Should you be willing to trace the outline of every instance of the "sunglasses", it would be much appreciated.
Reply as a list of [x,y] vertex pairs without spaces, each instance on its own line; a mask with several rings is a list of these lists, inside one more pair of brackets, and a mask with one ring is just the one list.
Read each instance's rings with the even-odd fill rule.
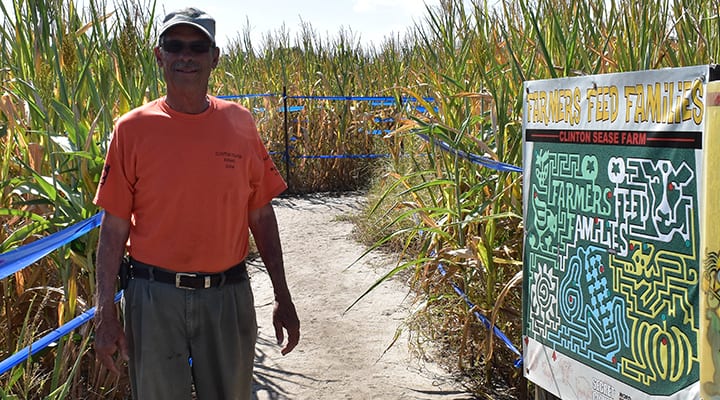
[[212,42],[202,40],[198,41],[186,42],[179,40],[168,40],[161,43],[161,48],[167,52],[175,54],[180,53],[186,49],[189,49],[192,53],[197,54],[204,54],[211,50],[214,46]]

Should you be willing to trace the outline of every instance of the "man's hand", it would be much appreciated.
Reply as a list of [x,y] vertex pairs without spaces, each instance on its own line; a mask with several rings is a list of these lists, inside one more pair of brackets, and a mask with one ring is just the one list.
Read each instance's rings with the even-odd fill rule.
[[291,352],[298,344],[300,337],[300,324],[295,307],[291,300],[287,300],[283,301],[276,301],[274,306],[273,315],[273,324],[275,331],[277,341],[280,346],[284,340],[284,335],[283,328],[288,332],[288,341],[284,348],[281,351],[282,355],[285,355]]
[[102,364],[106,368],[119,376],[121,373],[113,357],[115,353],[119,353],[120,358],[125,361],[129,360],[127,343],[123,328],[116,316],[101,316],[97,313],[95,321],[95,344],[96,360]]
[[300,334],[300,325],[296,310],[291,298],[285,275],[282,253],[276,217],[271,202],[262,207],[248,211],[248,223],[253,235],[259,253],[266,267],[271,280],[275,297],[275,303],[273,313],[273,324],[278,344],[282,344],[284,340],[284,329],[288,335],[288,342],[281,351],[284,356],[292,351],[299,342]]
[[128,349],[123,328],[118,318],[114,298],[118,273],[129,234],[130,221],[105,212],[101,226],[97,252],[96,281],[97,292],[96,297],[95,340],[96,359],[114,373],[121,374],[114,361],[113,356],[117,351],[123,360],[128,361]]

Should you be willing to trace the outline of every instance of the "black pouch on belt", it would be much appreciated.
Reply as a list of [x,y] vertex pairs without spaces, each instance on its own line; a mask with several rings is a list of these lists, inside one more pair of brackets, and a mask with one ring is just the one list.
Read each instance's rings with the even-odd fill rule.
[[130,277],[130,260],[129,256],[124,256],[121,261],[120,266],[118,273],[119,283],[121,291],[127,288]]

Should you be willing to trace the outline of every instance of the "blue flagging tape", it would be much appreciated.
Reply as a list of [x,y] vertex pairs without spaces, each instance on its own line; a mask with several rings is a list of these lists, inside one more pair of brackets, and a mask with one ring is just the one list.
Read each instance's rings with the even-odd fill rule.
[[[19,351],[11,356],[0,362],[0,375],[3,374],[19,364],[23,362],[33,355],[52,344],[62,337],[70,333],[71,331],[84,324],[94,317],[97,307],[93,307],[77,317],[46,335],[32,344]],[[115,295],[116,304],[122,296],[122,290]]]
[[382,135],[390,133],[394,131],[389,129],[381,130],[382,129],[365,130],[362,128],[358,129],[359,130],[357,131],[361,133],[365,132],[366,134],[377,135]]
[[[287,110],[289,112],[296,112],[301,111],[306,107],[304,106],[289,106]],[[258,113],[263,113],[267,111],[266,108],[262,107],[255,107],[257,108],[253,108],[253,112]],[[280,107],[276,109],[279,112],[284,112],[284,107]],[[295,120],[291,122],[297,122],[297,118]]]
[[[474,315],[484,324],[487,329],[492,329],[495,336],[499,338],[506,346],[509,349],[520,357],[513,363],[516,368],[521,368],[523,362],[523,358],[521,353],[498,327],[491,324],[487,317],[476,311],[474,311]],[[466,303],[470,309],[476,308],[474,304],[456,283],[450,282],[455,291]],[[437,268],[445,278],[447,273],[441,263]]]
[[384,158],[388,158],[391,156],[388,154],[344,154],[342,155],[308,155],[296,156],[293,158],[316,159],[340,159],[344,158],[349,159],[363,159]]
[[[289,113],[301,111],[306,107],[304,106],[289,106],[287,110]],[[253,112],[258,113],[263,113],[267,111],[266,108],[262,107],[255,107],[257,108],[253,108]],[[280,107],[276,110],[281,113],[284,112],[284,107]],[[296,119],[291,122],[297,122],[297,119]]]
[[10,251],[0,254],[0,279],[3,279],[32,264],[44,257],[56,249],[83,235],[100,225],[103,213],[102,211],[92,217],[62,230]]
[[[301,155],[293,156],[290,158],[301,159],[340,159],[344,158],[349,159],[364,159],[385,158],[389,158],[391,154],[344,154],[340,155]],[[273,151],[268,153],[271,155],[283,155],[283,159],[285,159],[285,152],[281,151]]]
[[[395,97],[380,96],[315,96],[300,95],[296,96],[287,96],[288,99],[299,99],[322,100],[351,101],[368,101],[374,106],[387,106],[396,104],[397,102]],[[266,93],[264,94],[252,94],[230,95],[216,96],[217,98],[226,100],[235,99],[266,97],[282,97],[282,94],[276,93]],[[399,100],[403,103],[418,101],[415,97],[403,97]],[[428,102],[433,102],[435,101],[433,97],[425,97],[422,99]]]
[[[521,167],[514,166],[514,165],[501,162],[486,157],[471,153],[467,153],[461,150],[454,149],[450,145],[443,141],[435,139],[433,142],[447,152],[454,154],[467,159],[474,163],[503,172],[517,172],[522,173],[523,171]],[[416,134],[424,140],[430,142],[430,138],[424,134]]]
[[[422,106],[419,106],[415,107],[416,111],[423,113],[427,112],[427,108],[426,108]],[[439,110],[439,108],[437,107],[433,107],[434,112],[436,112],[436,114]]]
[[[371,96],[288,96],[287,99],[300,99],[323,100],[348,101],[368,101],[372,103],[372,105],[392,105],[396,103],[396,99],[393,97]],[[411,102],[416,102],[418,99],[411,97],[405,97],[401,98],[402,103]],[[422,99],[428,102],[434,102],[434,97],[426,97]]]
[[[296,112],[301,111],[306,107],[302,106],[289,106],[287,109],[288,112]],[[285,108],[281,107],[279,109],[278,107],[278,112],[283,112]]]
[[226,100],[235,99],[249,98],[266,97],[275,97],[282,96],[281,94],[273,93],[267,93],[265,94],[252,94],[232,95],[216,96],[217,98]]
[[300,99],[323,100],[350,101],[370,101],[393,102],[394,104],[395,98],[393,97],[385,97],[363,96],[288,96],[289,99]]

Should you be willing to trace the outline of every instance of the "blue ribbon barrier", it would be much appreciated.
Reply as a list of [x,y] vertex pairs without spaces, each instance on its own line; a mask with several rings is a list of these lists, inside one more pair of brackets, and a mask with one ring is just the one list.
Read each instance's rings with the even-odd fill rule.
[[282,96],[282,94],[272,93],[267,93],[263,94],[252,94],[232,95],[216,96],[217,98],[222,99],[228,100],[233,99],[252,98],[263,97],[278,97]]
[[[490,158],[472,153],[468,153],[461,150],[453,149],[450,145],[443,141],[437,140],[433,140],[433,142],[449,153],[455,154],[481,166],[503,172],[514,172],[523,173],[522,168],[509,164],[494,160]],[[367,159],[374,158],[389,158],[390,154],[378,154],[350,155],[346,154],[344,155],[299,155],[293,156],[290,158],[303,159],[316,159],[363,158]],[[391,130],[371,130],[368,134],[376,135],[380,135],[392,132]],[[424,134],[416,134],[425,141],[430,142],[430,138]],[[276,151],[268,153],[274,155],[284,154],[284,152]],[[297,140],[293,137],[292,141]]]
[[358,132],[373,135],[382,135],[391,133],[394,130],[386,129],[382,130],[380,129],[366,130],[362,128],[358,128]]
[[[519,368],[523,362],[523,358],[521,353],[498,327],[494,325],[483,315],[479,311],[474,311],[474,315],[484,324],[487,329],[492,329],[494,335],[500,339],[504,343],[506,347],[519,356],[519,357],[514,363],[514,367]],[[450,282],[455,291],[466,303],[470,309],[475,308],[475,305],[456,283]],[[438,264],[437,270],[438,269],[445,278],[447,274],[442,264]]]
[[[516,166],[491,159],[486,157],[471,153],[467,153],[461,150],[457,150],[453,148],[445,142],[440,140],[434,139],[432,142],[448,152],[470,160],[470,161],[495,170],[503,172],[517,172],[521,173],[523,172],[522,168]],[[424,134],[416,134],[425,141],[430,142],[430,138]]]
[[[78,327],[84,324],[94,317],[97,307],[93,307],[77,317],[46,335],[32,344],[19,351],[11,356],[0,362],[0,376],[14,367],[23,362],[33,355],[45,348]],[[115,295],[116,304],[122,296],[122,290]]]
[[301,96],[288,96],[288,99],[300,99],[321,100],[344,101],[368,101],[395,102],[395,97],[385,97],[363,96]]
[[[417,112],[423,113],[427,112],[427,108],[426,108],[422,106],[416,106],[415,108]],[[439,110],[439,108],[437,107],[433,107],[433,111],[437,113]]]
[[292,156],[286,155],[286,153],[282,151],[271,151],[268,155],[282,155],[284,161],[288,157],[296,159],[340,159],[344,158],[349,159],[362,159],[385,158],[389,158],[391,154],[351,154],[329,155],[298,155]]
[[0,254],[0,279],[3,279],[28,266],[39,260],[58,248],[85,234],[100,225],[103,213],[102,211],[92,217],[62,230],[10,251]]
[[[287,110],[287,112],[291,112],[289,113],[301,111],[306,107],[304,106],[289,106]],[[266,108],[262,107],[255,107],[254,109],[253,107],[253,112],[258,113],[263,113],[267,111]],[[285,111],[284,107],[280,107],[276,110],[281,113]],[[293,121],[293,122],[297,122],[297,119]]]
[[[301,105],[299,106],[288,106],[287,108],[287,112],[291,112],[289,113],[301,111],[306,107]],[[279,107],[281,108],[278,108],[278,112],[283,112],[285,111],[283,107]]]
[[293,158],[314,159],[340,159],[344,158],[349,159],[363,159],[384,158],[388,158],[391,156],[388,154],[343,154],[341,155],[304,155],[296,156]]
[[[374,105],[392,105],[396,104],[396,97],[378,96],[288,96],[287,99],[300,99],[321,100],[344,101],[366,101],[370,102]],[[403,97],[400,99],[402,103],[415,102],[418,100],[413,97]],[[426,97],[422,99],[428,102],[434,102],[434,97]]]

